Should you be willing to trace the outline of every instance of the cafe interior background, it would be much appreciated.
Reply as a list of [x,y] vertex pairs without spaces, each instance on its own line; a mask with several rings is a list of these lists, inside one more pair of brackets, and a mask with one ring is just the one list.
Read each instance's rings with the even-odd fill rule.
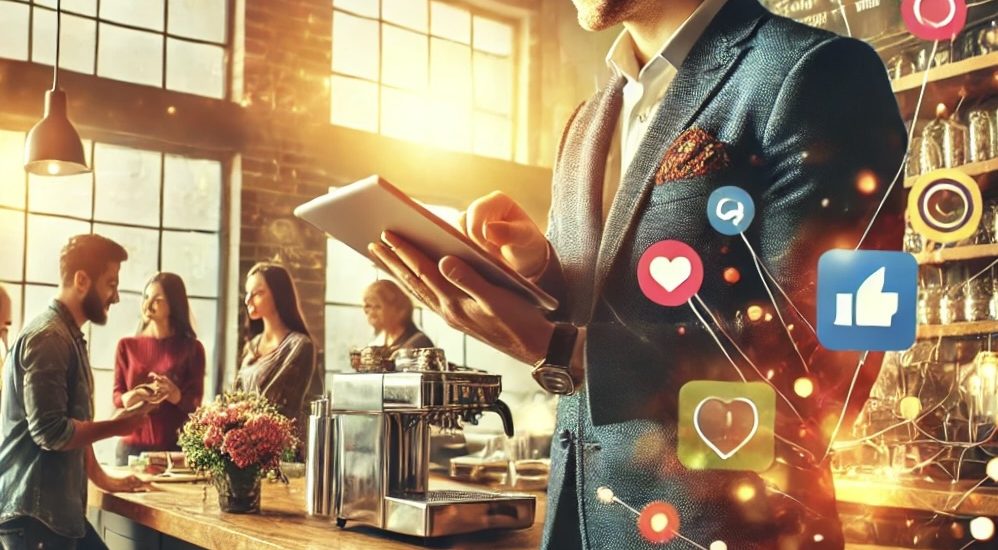
[[[64,0],[59,81],[69,97],[69,116],[81,133],[91,173],[51,177],[27,175],[22,167],[26,131],[39,119],[55,53],[56,0],[0,0],[0,281],[13,299],[12,337],[47,305],[58,284],[58,251],[70,235],[95,231],[123,244],[130,255],[121,272],[121,302],[112,308],[108,325],[86,327],[96,382],[97,418],[110,416],[115,342],[136,331],[142,285],[155,271],[175,271],[186,280],[198,334],[207,351],[206,397],[231,386],[242,338],[242,282],[249,267],[261,260],[277,260],[289,268],[298,285],[305,317],[319,344],[325,375],[350,370],[349,350],[373,340],[361,308],[362,290],[381,275],[370,261],[291,215],[294,207],[337,187],[377,172],[443,216],[452,218],[475,197],[500,189],[519,201],[542,226],[545,222],[554,151],[569,113],[603,82],[605,52],[619,30],[590,34],[579,29],[570,0]],[[925,251],[913,235],[904,244],[922,263],[923,292],[918,345],[886,365],[860,425],[843,430],[840,440],[864,439],[836,458],[844,515],[894,517],[894,525],[918,539],[918,526],[902,526],[911,513],[975,514],[967,503],[995,510],[998,493],[984,468],[995,446],[946,444],[953,433],[977,442],[993,427],[998,406],[995,356],[984,354],[998,328],[996,305],[971,318],[971,301],[998,302],[998,281],[992,270],[961,294],[959,307],[937,289],[962,282],[998,254],[993,182],[998,163],[998,33],[995,0],[971,3],[966,29],[954,41],[941,43],[928,72],[932,44],[912,37],[902,24],[897,0],[769,0],[769,9],[813,25],[866,39],[882,54],[906,121],[922,97],[905,183],[931,168],[951,166],[977,177],[989,200],[984,223],[991,231],[951,251]],[[551,435],[555,401],[537,388],[528,367],[449,327],[432,312],[417,308],[416,322],[452,362],[502,374],[502,398],[511,406],[518,434]],[[938,396],[940,414],[919,418],[935,443],[917,444],[912,422],[877,433],[876,422],[908,421],[914,395],[922,411]],[[915,479],[978,485],[959,502],[908,489]],[[962,387],[961,398],[976,399],[968,415],[943,388]],[[500,422],[488,415],[469,433],[500,433]],[[100,460],[113,462],[114,440],[95,445]],[[980,150],[981,118],[989,120],[990,145]],[[947,423],[970,425],[970,429],[946,431]],[[940,139],[936,156],[920,154]]]

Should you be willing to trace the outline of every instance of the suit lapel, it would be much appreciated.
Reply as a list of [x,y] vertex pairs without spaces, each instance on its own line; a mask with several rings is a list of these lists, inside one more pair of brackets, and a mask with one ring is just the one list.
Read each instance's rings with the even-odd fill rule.
[[593,309],[622,246],[628,237],[653,185],[654,177],[665,151],[684,129],[690,124],[725,81],[748,48],[741,43],[752,33],[764,11],[754,0],[729,0],[703,34],[682,64],[662,101],[634,158],[621,180],[621,184],[608,215],[598,253],[591,305]]

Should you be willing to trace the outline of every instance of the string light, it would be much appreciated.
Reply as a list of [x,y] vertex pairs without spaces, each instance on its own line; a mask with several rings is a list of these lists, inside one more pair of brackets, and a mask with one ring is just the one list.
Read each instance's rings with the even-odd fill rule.
[[991,519],[984,517],[976,517],[975,519],[971,520],[969,525],[971,535],[975,540],[982,541],[990,540],[994,536],[995,530],[995,526]]
[[814,389],[814,385],[810,378],[806,377],[800,377],[794,381],[794,390],[797,395],[802,398],[806,398],[813,394]]

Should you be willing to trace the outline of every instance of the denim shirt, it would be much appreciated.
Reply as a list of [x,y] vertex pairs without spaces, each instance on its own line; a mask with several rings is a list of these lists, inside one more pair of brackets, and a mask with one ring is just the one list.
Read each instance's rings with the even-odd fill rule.
[[0,414],[0,522],[22,516],[30,516],[46,524],[52,531],[69,538],[82,538],[85,533],[85,517],[88,483],[85,465],[85,448],[66,451],[60,450],[71,440],[75,429],[72,420],[89,421],[93,419],[93,381],[85,338],[67,308],[56,299],[48,309],[29,324],[15,342],[6,360]]

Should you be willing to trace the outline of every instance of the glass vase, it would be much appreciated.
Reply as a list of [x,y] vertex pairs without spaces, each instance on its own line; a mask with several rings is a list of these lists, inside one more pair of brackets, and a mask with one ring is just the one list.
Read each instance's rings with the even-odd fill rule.
[[218,493],[220,511],[230,513],[259,513],[260,508],[261,480],[255,468],[240,469],[232,463],[227,461],[223,475],[216,475],[211,478]]

